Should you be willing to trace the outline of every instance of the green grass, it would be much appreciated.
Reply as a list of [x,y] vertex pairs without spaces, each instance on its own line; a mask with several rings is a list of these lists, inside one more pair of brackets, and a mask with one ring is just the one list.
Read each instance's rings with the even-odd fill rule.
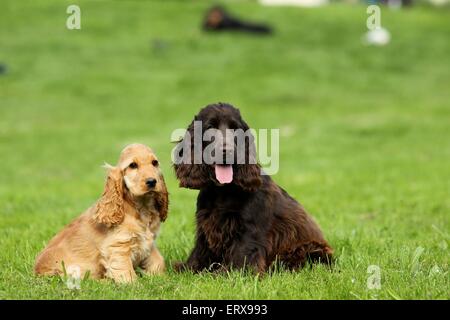
[[[253,20],[270,22],[277,30],[272,37],[255,37],[237,34],[205,34],[199,29],[200,19],[208,3],[196,1],[77,1],[82,11],[82,30],[70,31],[65,28],[66,8],[72,1],[2,1],[0,13],[0,61],[8,66],[8,72],[0,76],[0,153],[1,157],[0,200],[0,299],[223,299],[449,299],[450,133],[450,23],[448,10],[420,7],[397,11],[382,8],[382,24],[392,32],[392,42],[384,48],[365,47],[361,43],[367,16],[365,6],[334,5],[316,9],[262,7],[253,2],[233,2],[232,12]],[[36,278],[32,271],[35,256],[54,234],[93,203],[101,194],[104,180],[103,161],[115,163],[122,147],[129,142],[144,142],[155,149],[160,158],[170,193],[170,213],[157,242],[167,262],[186,259],[194,242],[194,218],[196,191],[178,188],[170,163],[170,134],[174,129],[186,127],[201,106],[218,101],[231,102],[240,108],[246,120],[255,128],[280,128],[280,171],[273,178],[304,205],[320,224],[338,259],[336,268],[331,272],[320,266],[295,273],[280,271],[260,279],[240,272],[217,276],[209,275],[176,274],[170,268],[165,276],[141,277],[134,285],[120,286],[107,281],[82,281],[81,290],[69,290],[59,278]],[[366,286],[370,264],[381,268],[381,290],[369,290]]]

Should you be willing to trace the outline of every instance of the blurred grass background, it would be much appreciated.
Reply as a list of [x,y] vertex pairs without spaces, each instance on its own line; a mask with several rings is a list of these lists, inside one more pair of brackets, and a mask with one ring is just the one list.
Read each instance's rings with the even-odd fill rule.
[[[227,1],[229,11],[240,17],[270,23],[275,29],[273,36],[257,37],[248,35],[204,33],[199,29],[204,12],[212,3],[205,1],[75,1],[81,8],[81,30],[68,30],[66,9],[73,1],[25,1],[5,0],[0,11],[0,63],[6,66],[6,72],[0,75],[0,151],[2,167],[0,197],[0,299],[31,298],[207,299],[211,298],[276,299],[450,299],[448,269],[450,162],[450,11],[420,5],[402,11],[382,8],[381,24],[391,32],[392,42],[385,47],[367,47],[360,40],[366,31],[366,6],[337,4],[311,9],[283,7],[263,7],[252,1]],[[200,107],[216,101],[229,102],[240,108],[245,119],[254,128],[280,128],[280,171],[273,178],[304,205],[318,221],[339,258],[336,270],[332,273],[320,267],[295,273],[280,272],[259,280],[242,272],[218,276],[169,273],[161,277],[144,277],[132,286],[118,286],[109,282],[84,281],[80,291],[70,291],[60,279],[36,278],[32,273],[35,256],[54,234],[93,203],[103,191],[104,173],[100,166],[104,161],[115,163],[123,146],[131,141],[149,144],[159,156],[171,196],[170,215],[157,242],[168,263],[186,258],[193,246],[196,191],[178,188],[170,163],[170,134],[174,129],[186,127]],[[367,290],[368,265],[377,265],[381,268],[382,286],[381,290]],[[417,247],[425,248],[423,254],[418,255]]]

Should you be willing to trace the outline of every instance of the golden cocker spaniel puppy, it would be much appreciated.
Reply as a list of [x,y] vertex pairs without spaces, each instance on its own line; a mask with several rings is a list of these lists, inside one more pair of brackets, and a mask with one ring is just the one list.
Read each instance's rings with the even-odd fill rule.
[[164,260],[157,248],[155,241],[160,227],[160,223],[166,219],[168,211],[168,194],[158,160],[150,148],[141,144],[133,144],[126,147],[122,152],[117,166],[106,166],[109,172],[102,197],[91,207],[54,237],[36,259],[35,272],[40,275],[48,275],[63,274],[66,269],[77,270],[80,277],[84,277],[87,271],[92,278],[110,278],[118,282],[132,282],[136,277],[135,268],[140,267],[148,274],[162,273],[165,268]]

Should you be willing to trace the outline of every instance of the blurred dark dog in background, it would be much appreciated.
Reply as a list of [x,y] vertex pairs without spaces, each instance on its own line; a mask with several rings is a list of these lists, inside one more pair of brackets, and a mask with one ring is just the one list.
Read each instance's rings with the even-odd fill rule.
[[223,7],[219,6],[214,6],[207,11],[203,24],[203,29],[207,31],[227,31],[225,30],[234,31],[247,32],[257,34],[269,34],[273,31],[271,27],[265,24],[249,22],[243,20],[233,16],[226,11]]

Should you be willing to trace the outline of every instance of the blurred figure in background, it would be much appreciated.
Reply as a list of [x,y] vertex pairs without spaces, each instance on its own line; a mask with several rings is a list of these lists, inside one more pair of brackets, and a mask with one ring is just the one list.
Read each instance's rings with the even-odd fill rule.
[[268,34],[272,33],[272,28],[265,24],[254,23],[242,20],[235,17],[231,15],[221,6],[214,6],[208,10],[203,23],[203,29],[207,31],[223,31],[225,30],[246,32],[260,34]]

